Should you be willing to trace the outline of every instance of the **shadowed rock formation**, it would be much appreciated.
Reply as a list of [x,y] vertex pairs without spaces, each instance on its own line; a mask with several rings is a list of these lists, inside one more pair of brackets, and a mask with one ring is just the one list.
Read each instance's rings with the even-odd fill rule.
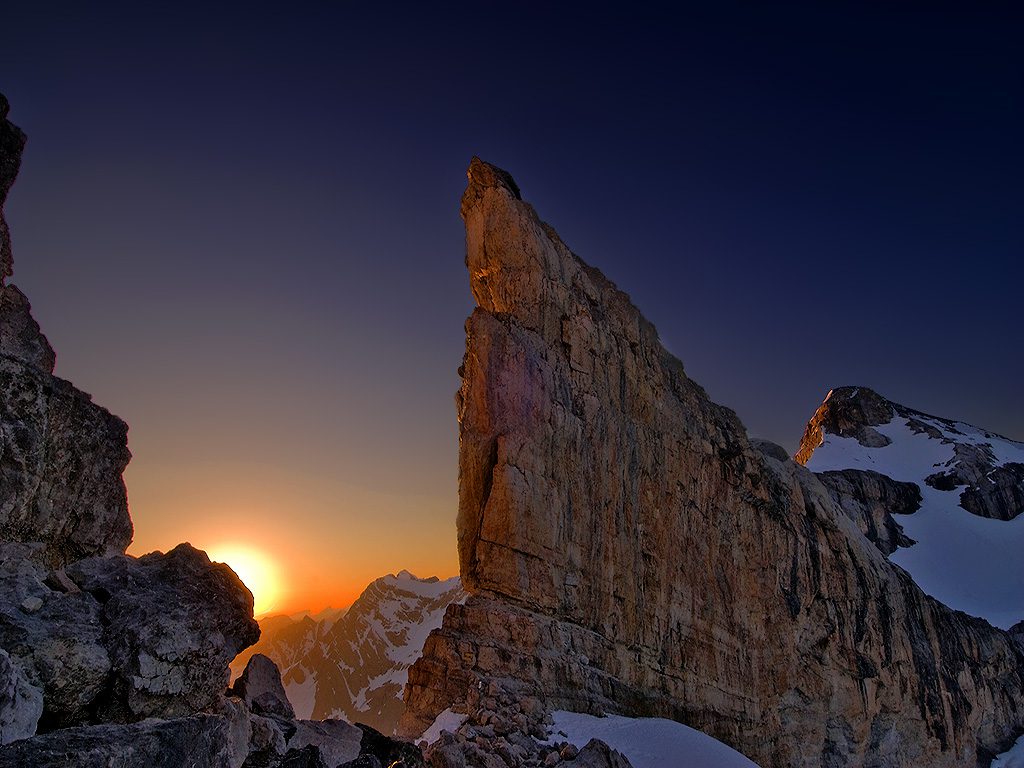
[[[795,463],[752,446],[734,412],[713,403],[660,343],[654,328],[613,284],[574,255],[524,201],[508,174],[474,158],[461,208],[467,233],[467,266],[477,307],[466,324],[467,344],[457,401],[460,429],[459,556],[467,603],[452,606],[409,675],[404,732],[417,734],[447,707],[482,718],[489,710],[536,722],[522,702],[538,701],[544,708],[672,717],[730,744],[767,768],[774,766],[970,766],[1010,744],[1024,726],[1024,655],[1005,633],[929,599],[865,537],[816,476]],[[886,421],[886,403],[862,401],[856,414],[832,413],[815,428],[847,430],[870,445],[886,439],[869,425]]]
[[42,558],[55,567],[84,557],[125,552],[133,533],[122,474],[129,460],[126,423],[90,401],[91,397],[52,375],[55,361],[53,350],[31,315],[29,301],[16,286],[3,283],[14,271],[9,234],[3,211],[6,196],[19,170],[26,135],[6,119],[8,108],[7,100],[0,94],[0,415],[0,533],[3,541],[41,542],[46,545]]

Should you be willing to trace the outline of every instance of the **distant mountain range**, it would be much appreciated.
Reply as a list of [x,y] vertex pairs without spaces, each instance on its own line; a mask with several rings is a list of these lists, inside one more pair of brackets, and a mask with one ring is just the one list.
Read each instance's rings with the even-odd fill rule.
[[402,698],[409,666],[419,657],[428,633],[439,626],[448,604],[466,599],[458,576],[444,581],[437,578],[420,579],[405,570],[379,578],[370,584],[348,610],[328,609],[315,614],[272,615],[261,620],[262,639],[232,662],[232,675],[240,674],[250,656],[259,652],[272,658],[280,668],[286,691],[299,718],[323,719],[332,718],[365,723],[385,733],[393,732],[403,709]]

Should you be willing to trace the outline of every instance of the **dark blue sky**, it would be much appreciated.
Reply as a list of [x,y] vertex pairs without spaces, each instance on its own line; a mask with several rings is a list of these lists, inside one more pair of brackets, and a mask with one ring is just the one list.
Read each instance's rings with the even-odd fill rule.
[[178,3],[163,7],[24,4],[4,11],[0,87],[30,138],[22,173],[7,205],[15,246],[15,275],[58,351],[58,370],[129,421],[135,460],[127,478],[141,538],[173,509],[200,507],[215,493],[277,500],[302,487],[302,508],[363,510],[416,533],[441,526],[448,543],[456,496],[456,433],[453,400],[469,298],[458,204],[471,154],[510,169],[528,198],[574,250],[627,290],[711,397],[735,408],[751,432],[794,448],[807,418],[833,385],[864,384],[908,405],[1024,438],[1020,340],[1024,239],[1024,25],[1010,5],[911,3],[714,4],[689,12],[544,4],[385,4],[333,2],[224,7]]

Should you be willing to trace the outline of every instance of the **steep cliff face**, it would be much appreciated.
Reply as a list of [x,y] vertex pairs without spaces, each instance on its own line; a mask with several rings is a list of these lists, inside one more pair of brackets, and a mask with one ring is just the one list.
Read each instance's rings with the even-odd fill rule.
[[[914,765],[972,765],[1011,742],[1024,726],[1024,656],[1004,633],[929,599],[866,538],[811,471],[753,448],[734,413],[713,403],[659,342],[655,330],[617,287],[575,256],[525,201],[507,173],[474,159],[461,208],[467,230],[467,266],[478,307],[466,323],[467,345],[457,403],[460,427],[460,499],[458,528],[461,575],[470,597],[463,606],[452,606],[409,675],[404,731],[420,731],[443,710],[503,709],[534,698],[545,708],[672,717],[709,733],[767,766]],[[884,442],[867,426],[856,435],[868,444]]]
[[29,301],[16,286],[2,284],[14,269],[8,229],[2,213],[7,194],[17,175],[26,136],[7,119],[7,101],[0,95],[0,414],[0,530],[4,541],[43,542],[46,546],[42,556],[50,565],[59,566],[84,557],[124,552],[133,537],[122,473],[131,457],[127,445],[127,425],[67,382],[52,375],[56,356],[31,315]]

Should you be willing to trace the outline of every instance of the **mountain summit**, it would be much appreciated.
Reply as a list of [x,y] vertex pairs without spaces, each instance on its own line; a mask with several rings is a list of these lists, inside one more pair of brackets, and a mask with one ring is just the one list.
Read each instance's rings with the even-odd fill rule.
[[[1011,636],[929,597],[864,535],[816,474],[748,437],[735,413],[711,401],[624,293],[573,253],[526,201],[507,173],[474,158],[462,202],[470,283],[477,305],[466,325],[466,347],[457,402],[460,431],[459,555],[467,602],[451,606],[409,674],[404,732],[419,733],[445,712],[463,713],[471,722],[542,729],[549,710],[665,717],[691,725],[738,749],[764,768],[779,766],[962,766],[999,752],[1024,730],[1024,654]],[[884,442],[874,437],[867,424],[858,434],[868,444]],[[864,422],[882,418],[865,402]]]
[[808,424],[795,459],[815,472],[834,491],[844,492],[852,484],[888,489],[886,503],[878,504],[873,535],[859,515],[860,525],[870,539],[889,538],[876,532],[897,530],[900,539],[882,550],[910,573],[921,588],[946,604],[1007,629],[1024,618],[1024,517],[1019,517],[1024,511],[1024,444],[961,421],[933,416],[889,400],[865,387],[842,387],[829,393]]

